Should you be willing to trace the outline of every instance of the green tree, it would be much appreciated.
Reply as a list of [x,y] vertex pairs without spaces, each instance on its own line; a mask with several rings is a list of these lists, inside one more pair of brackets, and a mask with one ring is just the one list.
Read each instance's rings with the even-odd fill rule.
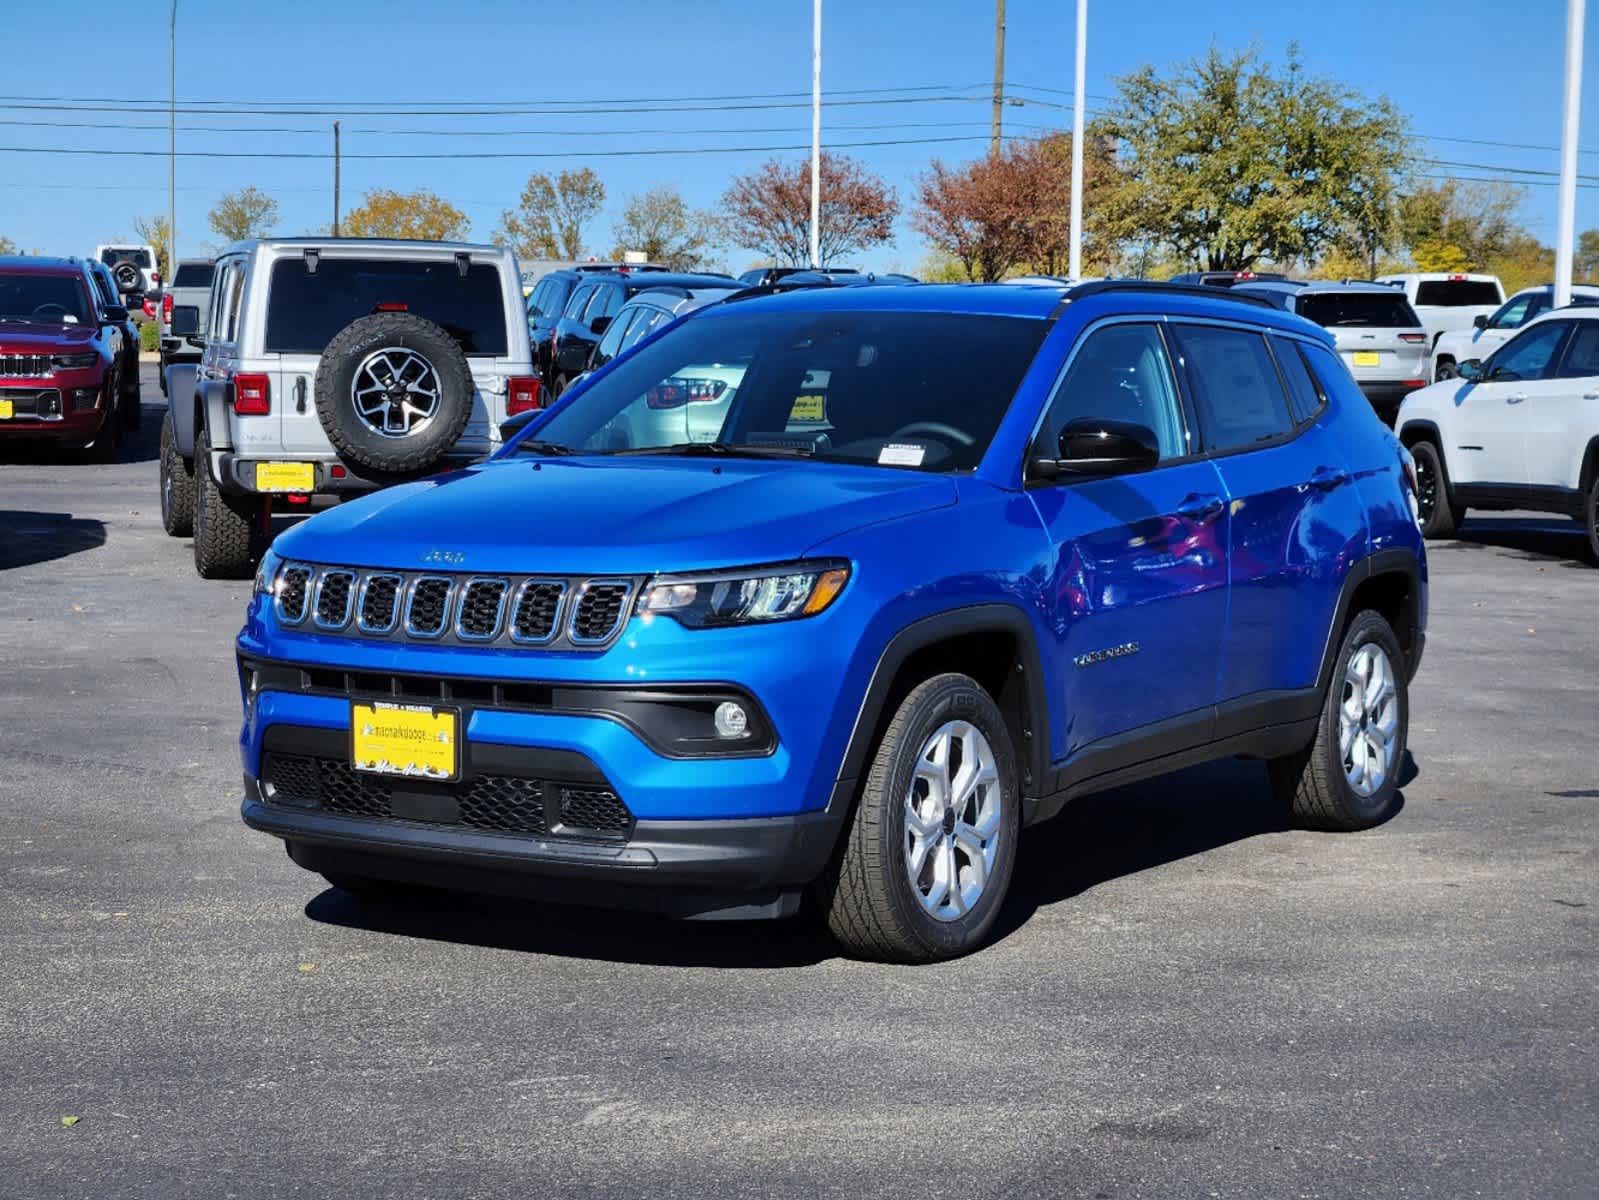
[[239,241],[261,237],[269,233],[278,219],[279,207],[276,201],[253,185],[224,194],[208,215],[209,224],[223,246]]
[[1490,260],[1507,253],[1516,239],[1526,235],[1516,219],[1524,193],[1509,183],[1449,180],[1417,181],[1397,203],[1397,235],[1416,267],[1424,271],[1459,271],[1482,270]]
[[171,279],[170,262],[170,226],[166,216],[156,216],[136,218],[133,223],[136,236],[141,242],[152,246],[155,250],[157,265],[163,280]]
[[1590,282],[1599,277],[1599,229],[1591,229],[1580,233],[1574,263],[1574,274]]
[[447,241],[465,239],[471,225],[465,213],[429,190],[421,189],[406,194],[383,188],[366,192],[360,206],[347,214],[341,222],[341,234],[351,237],[375,237]]
[[592,169],[586,167],[575,170],[566,170],[553,177],[545,173],[532,173],[522,191],[517,209],[504,211],[495,240],[511,249],[521,259],[578,259],[584,251],[583,230],[602,209],[606,193],[603,183]]
[[1227,54],[1215,49],[1164,77],[1147,65],[1118,81],[1118,96],[1095,130],[1114,143],[1117,170],[1102,199],[1105,228],[1114,238],[1168,246],[1180,260],[1212,269],[1246,269],[1265,261],[1312,260],[1339,243],[1373,253],[1392,240],[1396,187],[1409,152],[1404,120],[1386,97],[1371,101],[1341,83],[1307,74],[1293,46],[1282,68],[1263,62],[1253,50]]
[[624,207],[621,218],[612,229],[618,242],[612,256],[620,260],[626,251],[642,251],[651,263],[660,263],[674,270],[691,271],[705,268],[713,218],[691,211],[679,192],[668,186],[660,186],[631,196]]
[[16,255],[20,252],[16,243],[7,237],[0,236],[0,255]]

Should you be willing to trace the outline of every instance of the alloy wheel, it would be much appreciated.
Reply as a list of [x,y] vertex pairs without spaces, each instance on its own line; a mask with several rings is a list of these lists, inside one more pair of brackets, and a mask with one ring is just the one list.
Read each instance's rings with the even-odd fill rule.
[[984,734],[969,722],[955,721],[943,724],[926,739],[919,752],[910,787],[904,798],[904,864],[913,894],[924,911],[938,921],[960,920],[980,901],[993,872],[1001,841],[1003,791],[993,749]]
[[357,416],[367,428],[385,438],[402,438],[414,434],[430,423],[439,412],[442,386],[433,364],[426,357],[403,347],[386,347],[369,353],[356,369],[350,387],[351,397]]
[[1339,716],[1339,744],[1343,769],[1349,786],[1360,796],[1369,797],[1381,789],[1393,767],[1393,759],[1399,726],[1399,705],[1392,664],[1382,647],[1374,643],[1365,643],[1352,654],[1345,668]]

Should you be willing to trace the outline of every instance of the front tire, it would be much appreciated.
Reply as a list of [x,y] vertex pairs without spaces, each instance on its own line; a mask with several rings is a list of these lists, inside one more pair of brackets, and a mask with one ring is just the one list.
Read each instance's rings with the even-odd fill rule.
[[1012,875],[1020,826],[1016,759],[1007,728],[994,700],[967,675],[943,674],[918,685],[903,699],[882,739],[861,790],[842,847],[819,886],[829,928],[846,951],[862,959],[924,964],[965,954],[982,945],[1005,898]]
[[1398,777],[1404,761],[1408,735],[1408,686],[1403,652],[1391,627],[1380,614],[1366,609],[1355,616],[1344,635],[1312,743],[1302,751],[1270,761],[1269,772],[1274,791],[1301,827],[1352,832],[1378,825],[1392,815],[1398,805]]
[[1418,489],[1418,519],[1423,536],[1428,540],[1452,537],[1466,514],[1464,507],[1453,503],[1450,498],[1448,479],[1441,454],[1432,442],[1420,441],[1410,447],[1416,470]]
[[1595,470],[1588,489],[1582,518],[1587,538],[1587,546],[1590,559],[1594,565],[1599,566],[1599,470]]
[[205,579],[235,579],[249,576],[260,553],[261,501],[248,495],[238,496],[224,493],[211,475],[209,434],[203,432],[196,441],[195,474],[197,482],[194,515],[194,560],[198,574]]
[[177,446],[173,418],[169,410],[162,423],[160,433],[160,497],[163,528],[168,535],[175,537],[186,537],[192,535],[196,489],[193,464],[184,460]]

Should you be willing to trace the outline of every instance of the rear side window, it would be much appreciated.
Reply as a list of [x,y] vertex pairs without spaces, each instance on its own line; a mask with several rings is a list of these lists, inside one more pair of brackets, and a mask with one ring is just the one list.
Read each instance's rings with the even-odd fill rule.
[[635,309],[623,314],[608,327],[600,341],[596,351],[596,363],[606,362],[620,352],[624,337],[630,325],[640,323],[647,318],[644,310]]
[[172,283],[173,288],[207,288],[212,284],[215,268],[211,263],[181,263],[178,267]]
[[1274,337],[1270,341],[1285,382],[1290,411],[1296,424],[1303,424],[1313,419],[1319,412],[1323,403],[1322,397],[1295,342],[1289,339]]
[[584,314],[584,320],[591,322],[600,317],[613,317],[624,302],[622,288],[612,285],[603,285],[598,288],[595,297]]
[[659,310],[647,310],[645,314],[631,323],[622,342],[622,349],[627,349],[667,323],[671,318],[669,314]]
[[584,285],[577,288],[569,298],[562,312],[562,318],[580,319],[584,309],[592,299],[595,291],[594,285]]
[[1449,307],[1466,306],[1490,306],[1500,304],[1499,289],[1492,282],[1463,280],[1422,281],[1418,285],[1415,304],[1420,305]]
[[273,265],[264,350],[270,353],[321,353],[337,333],[353,321],[379,311],[379,306],[404,305],[404,311],[437,323],[451,335],[468,355],[505,355],[507,347],[504,297],[499,267],[484,262],[470,265],[464,277],[453,259],[428,261],[342,258],[323,255],[313,275],[303,257],[284,258]]
[[1558,373],[1559,377],[1565,378],[1599,376],[1599,322],[1591,321],[1575,322],[1575,330]]
[[1183,364],[1198,413],[1202,437],[1209,450],[1229,450],[1247,447],[1290,432],[1293,424],[1278,376],[1263,335],[1246,330],[1214,326],[1180,324],[1172,326],[1180,344]]
[[1315,292],[1300,295],[1297,308],[1299,314],[1325,327],[1368,327],[1379,328],[1420,327],[1420,321],[1408,302],[1400,293],[1357,292]]
[[238,320],[246,274],[242,262],[234,266],[230,279],[225,302],[227,307],[226,339],[229,343],[236,341]]

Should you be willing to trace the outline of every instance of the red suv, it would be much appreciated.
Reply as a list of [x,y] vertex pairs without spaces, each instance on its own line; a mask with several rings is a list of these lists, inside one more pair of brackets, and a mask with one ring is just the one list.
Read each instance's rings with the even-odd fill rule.
[[112,459],[122,434],[120,362],[116,340],[127,310],[99,306],[85,266],[75,259],[5,256],[0,257],[0,439],[23,437],[48,439],[75,447],[89,446],[102,461]]

